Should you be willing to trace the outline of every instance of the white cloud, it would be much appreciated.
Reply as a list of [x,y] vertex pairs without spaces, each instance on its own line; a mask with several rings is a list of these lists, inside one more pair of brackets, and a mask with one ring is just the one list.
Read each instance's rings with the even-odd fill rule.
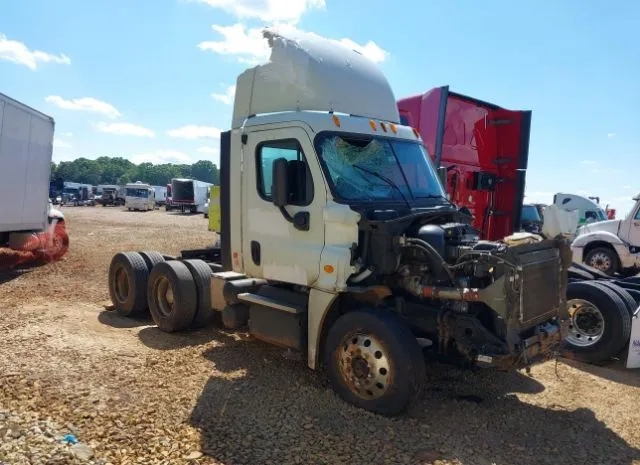
[[222,94],[212,93],[212,98],[223,103],[227,105],[231,105],[234,99],[236,88],[235,84],[231,86],[227,87],[226,91]]
[[17,41],[8,39],[4,34],[0,34],[0,60],[5,60],[24,65],[33,70],[37,69],[38,63],[53,63],[69,65],[71,62],[70,58],[64,54],[56,55],[41,51],[35,50],[30,50],[24,43]]
[[72,146],[68,143],[62,140],[58,139],[54,139],[53,143],[53,147],[58,148],[71,148]]
[[73,133],[69,132],[62,132],[64,133],[60,133],[59,135],[65,137],[73,137]]
[[119,112],[115,107],[108,103],[91,97],[85,97],[76,99],[66,100],[59,96],[47,96],[45,100],[63,109],[78,111],[84,111],[102,114],[109,118],[114,119],[123,115]]
[[630,185],[624,185],[623,188],[626,189],[631,189],[634,187]]
[[201,153],[212,154],[217,154],[219,151],[219,149],[214,147],[206,146],[202,146],[197,149],[197,152]]
[[325,7],[325,0],[191,0],[201,3],[209,4],[212,7],[221,9],[241,19],[252,18],[258,18],[264,22],[283,21],[297,23],[304,14],[309,10],[313,8],[321,9]]
[[167,134],[172,137],[187,139],[191,140],[207,138],[218,138],[222,130],[214,127],[191,125],[187,125],[185,126],[167,131]]
[[155,133],[151,130],[147,128],[130,123],[122,122],[111,123],[99,122],[93,126],[99,131],[112,134],[121,135],[128,135],[142,137],[147,137],[151,138],[155,137]]
[[212,28],[224,38],[219,41],[207,41],[201,42],[198,46],[201,50],[210,51],[224,55],[233,55],[237,56],[239,61],[265,61],[269,58],[270,50],[267,42],[262,35],[262,28],[258,28],[246,29],[244,24],[239,23],[231,26],[225,26],[213,25]]
[[593,165],[597,164],[597,162],[593,160],[583,160],[579,162],[582,164],[589,165]]
[[610,139],[615,138],[617,134],[615,133],[608,133],[607,136]]
[[592,168],[591,173],[598,174],[617,174],[621,173],[621,170],[619,169],[593,169]]
[[160,164],[167,163],[190,164],[194,161],[186,154],[182,152],[174,150],[156,150],[147,152],[137,153],[131,156],[130,159],[134,164],[147,163]]
[[[267,41],[262,34],[263,28],[247,28],[242,22],[229,26],[214,25],[211,27],[223,37],[218,41],[203,41],[198,46],[201,50],[212,51],[219,54],[236,56],[239,62],[253,65],[266,62],[270,55],[270,49]],[[368,41],[364,46],[348,38],[343,38],[339,40],[329,39],[334,43],[357,51],[375,63],[383,62],[389,53],[372,41]],[[279,24],[276,28],[283,33],[306,34],[317,37],[321,37],[317,34],[303,31],[290,24]]]

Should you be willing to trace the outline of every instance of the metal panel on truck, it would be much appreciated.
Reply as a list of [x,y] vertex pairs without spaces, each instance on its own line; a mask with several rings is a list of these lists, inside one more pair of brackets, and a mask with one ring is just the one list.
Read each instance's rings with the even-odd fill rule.
[[43,114],[0,93],[0,165],[2,169],[0,173],[0,232],[43,230],[46,226],[49,183],[53,142],[54,122],[52,118]]

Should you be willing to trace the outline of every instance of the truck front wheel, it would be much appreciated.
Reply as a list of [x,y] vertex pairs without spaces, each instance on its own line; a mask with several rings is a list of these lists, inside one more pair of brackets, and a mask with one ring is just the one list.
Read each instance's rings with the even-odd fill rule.
[[612,275],[619,270],[619,261],[616,252],[610,248],[602,247],[597,247],[587,253],[584,261],[586,265],[601,271],[609,275]]
[[363,409],[389,416],[400,414],[419,398],[423,390],[425,379],[425,364],[419,344],[407,325],[396,315],[387,311],[364,309],[347,313],[339,318],[329,330],[324,349],[325,363],[333,389],[342,399]]

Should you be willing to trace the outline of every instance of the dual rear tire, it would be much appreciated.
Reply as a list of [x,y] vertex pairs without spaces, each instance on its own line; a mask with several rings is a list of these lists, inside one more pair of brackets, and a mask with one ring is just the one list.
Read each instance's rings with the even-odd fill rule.
[[152,251],[117,253],[112,260],[109,271],[109,290],[116,312],[122,316],[140,316],[149,312],[154,322],[162,331],[171,332],[179,331],[194,327],[203,327],[210,323],[214,317],[210,305],[210,285],[211,269],[203,260],[166,260],[160,253]]

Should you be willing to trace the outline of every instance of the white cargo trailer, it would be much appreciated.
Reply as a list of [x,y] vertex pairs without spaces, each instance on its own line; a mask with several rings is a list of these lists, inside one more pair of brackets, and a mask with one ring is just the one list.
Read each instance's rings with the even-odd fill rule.
[[54,219],[63,220],[62,212],[51,207],[48,196],[55,124],[53,118],[7,96],[0,92],[0,167],[0,241],[0,245],[8,245],[17,246],[34,232],[44,231]]
[[174,178],[172,181],[172,203],[174,207],[180,208],[183,212],[188,211],[195,213],[203,213],[205,210],[205,205],[207,201],[209,189],[213,184],[191,179]]
[[167,187],[165,186],[154,185],[152,187],[154,191],[155,195],[155,201],[156,205],[160,206],[165,205],[166,201]]

